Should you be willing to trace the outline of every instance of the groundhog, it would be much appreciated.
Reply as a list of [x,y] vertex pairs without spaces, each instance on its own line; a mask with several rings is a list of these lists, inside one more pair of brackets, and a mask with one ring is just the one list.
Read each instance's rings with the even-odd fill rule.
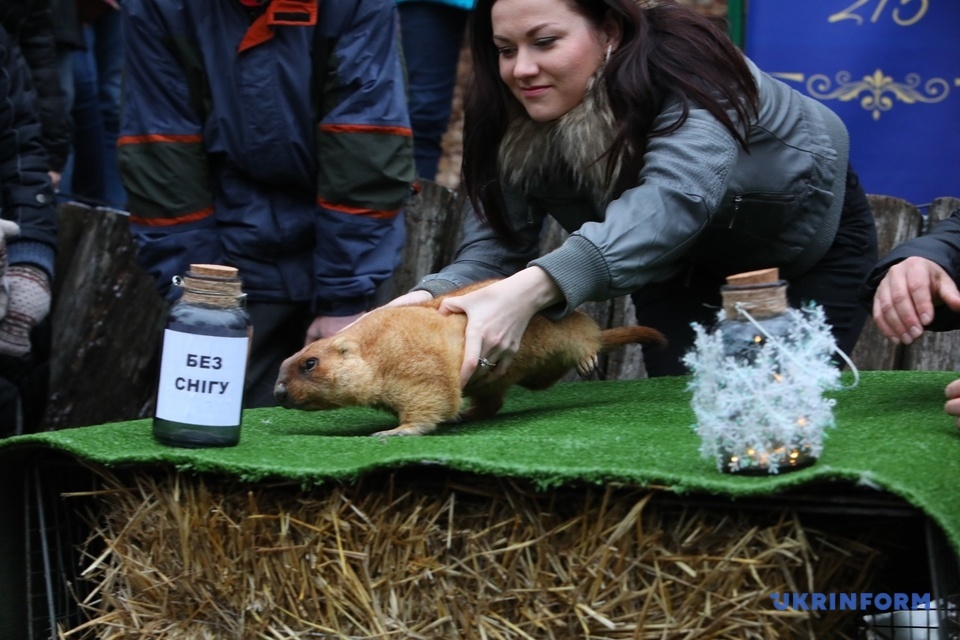
[[[596,368],[599,353],[630,343],[665,345],[665,336],[650,327],[634,326],[602,330],[589,315],[576,311],[556,322],[536,314],[526,329],[519,348],[506,372],[489,380],[486,376],[475,377],[464,389],[460,389],[459,374],[463,358],[466,316],[462,314],[441,315],[437,310],[444,296],[416,305],[379,308],[367,314],[335,336],[313,342],[282,362],[274,392],[278,405],[301,410],[324,410],[354,406],[368,406],[388,411],[399,417],[399,427],[373,434],[377,436],[421,435],[434,431],[438,424],[492,416],[501,408],[508,389],[515,383],[532,390],[548,389],[574,367],[585,377]],[[459,295],[490,284],[486,281],[448,294]],[[463,396],[470,400],[470,408],[461,412]]]

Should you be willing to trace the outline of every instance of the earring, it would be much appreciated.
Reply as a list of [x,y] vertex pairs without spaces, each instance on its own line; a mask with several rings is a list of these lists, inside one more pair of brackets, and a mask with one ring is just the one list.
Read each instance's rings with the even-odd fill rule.
[[606,51],[605,57],[604,64],[608,63],[611,56],[612,50],[612,44],[608,44]]

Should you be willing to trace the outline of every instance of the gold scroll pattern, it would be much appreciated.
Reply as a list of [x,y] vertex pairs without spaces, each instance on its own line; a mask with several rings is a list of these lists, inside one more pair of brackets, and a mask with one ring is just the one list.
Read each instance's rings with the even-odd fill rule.
[[[868,75],[859,80],[852,80],[852,74],[847,71],[840,71],[835,75],[836,85],[826,74],[815,74],[808,77],[801,73],[773,73],[778,78],[804,83],[810,96],[823,101],[832,100],[847,102],[858,100],[864,109],[872,112],[872,116],[875,121],[879,120],[883,112],[890,111],[897,102],[908,105],[937,103],[946,99],[950,93],[951,85],[949,80],[942,78],[934,78],[924,81],[919,74],[913,73],[907,75],[903,82],[898,82],[878,68],[872,75]],[[953,81],[956,86],[960,87],[960,77]]]

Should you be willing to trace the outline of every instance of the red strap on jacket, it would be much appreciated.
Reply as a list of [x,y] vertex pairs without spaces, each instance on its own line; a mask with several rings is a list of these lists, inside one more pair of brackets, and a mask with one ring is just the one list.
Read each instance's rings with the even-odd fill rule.
[[318,4],[316,0],[273,0],[267,9],[268,23],[274,25],[312,26],[316,24],[317,20]]
[[273,0],[264,12],[252,23],[240,44],[238,48],[238,53],[267,41],[274,36],[273,26],[278,25],[301,26],[315,26],[317,21],[317,0]]

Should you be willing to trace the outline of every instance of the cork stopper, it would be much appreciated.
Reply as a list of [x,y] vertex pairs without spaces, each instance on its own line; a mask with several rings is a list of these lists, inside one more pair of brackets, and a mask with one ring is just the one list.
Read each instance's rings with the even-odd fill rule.
[[245,296],[242,290],[242,282],[235,267],[209,264],[191,264],[190,269],[182,279],[175,278],[174,283],[183,287],[183,299],[187,302],[205,304],[222,307],[240,307]]
[[208,276],[220,278],[237,278],[238,270],[234,267],[220,265],[204,264],[191,264],[190,269],[190,273],[199,276]]
[[727,284],[731,286],[741,286],[765,284],[774,283],[779,281],[779,269],[775,267],[730,275],[726,279]]
[[786,294],[787,282],[779,278],[779,268],[764,269],[736,274],[726,277],[727,284],[721,287],[725,315],[727,319],[745,319],[737,308],[738,304],[753,316],[759,318],[777,315],[786,311],[788,307]]

